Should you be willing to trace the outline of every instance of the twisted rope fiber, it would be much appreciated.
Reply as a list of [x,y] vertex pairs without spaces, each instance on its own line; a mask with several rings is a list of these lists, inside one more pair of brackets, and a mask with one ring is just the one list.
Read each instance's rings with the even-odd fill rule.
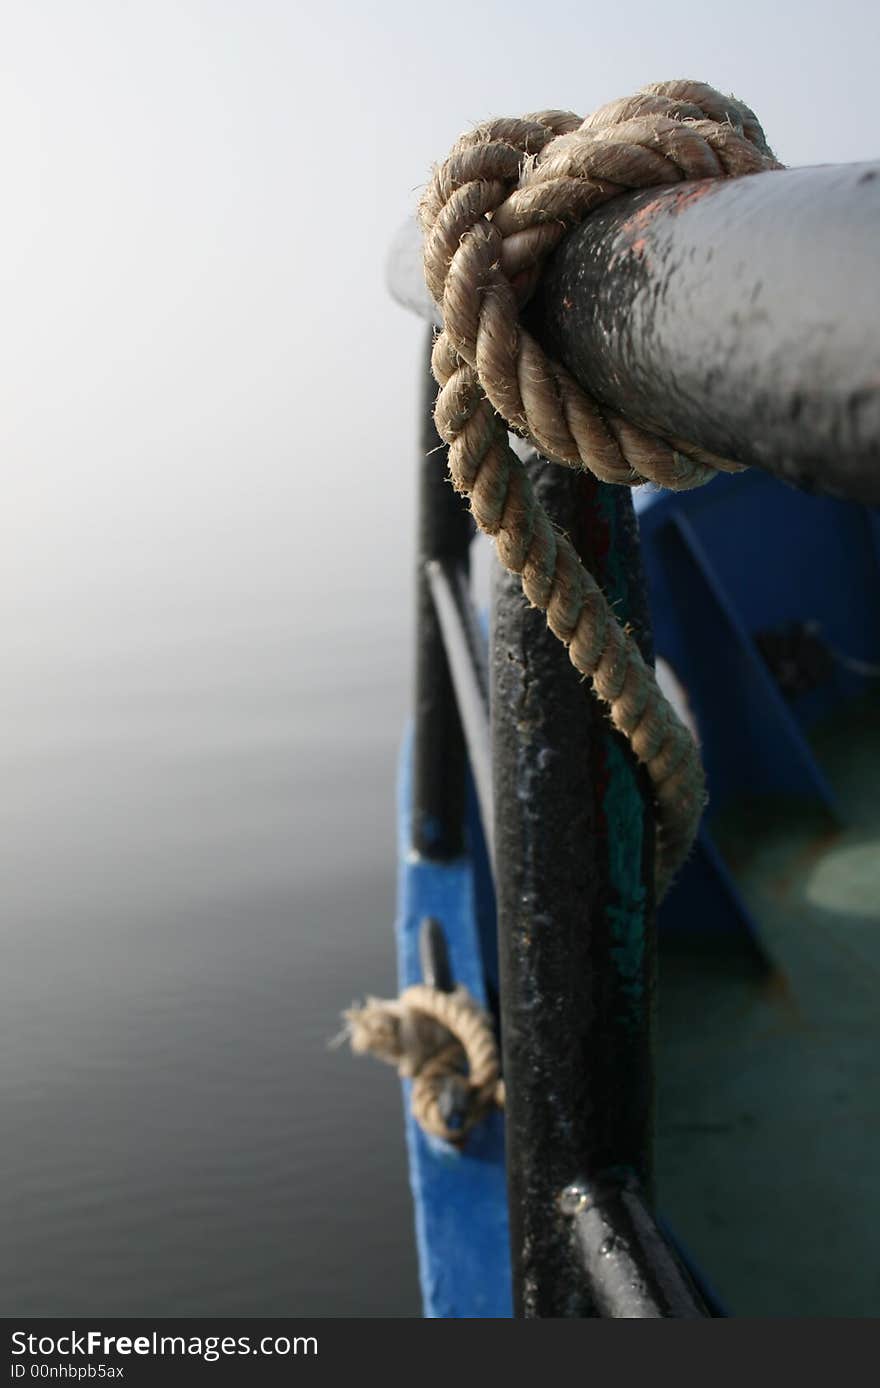
[[682,441],[648,433],[591,398],[560,365],[549,359],[518,318],[535,287],[542,263],[570,228],[596,208],[624,191],[697,179],[733,177],[781,167],[768,148],[760,124],[748,107],[700,82],[658,82],[583,119],[569,112],[547,111],[517,119],[494,119],[463,135],[434,173],[420,205],[426,283],[442,314],[443,328],[434,345],[431,368],[440,387],[435,408],[436,429],[449,447],[449,466],[454,488],[467,496],[479,528],[495,538],[500,561],[520,578],[530,604],[545,611],[550,629],[567,646],[572,663],[591,683],[651,778],[657,818],[656,890],[662,896],[690,850],[705,800],[704,779],[697,746],[659,689],[634,640],[622,629],[567,536],[556,533],[507,437],[509,429],[529,440],[545,458],[594,473],[602,481],[633,486],[649,481],[677,490],[700,485],[720,471],[738,471],[740,466]]
[[[504,1106],[504,1092],[498,1050],[490,1018],[463,986],[446,993],[423,983],[406,988],[396,1000],[367,999],[363,1007],[353,1007],[343,1014],[352,1051],[372,1054],[396,1067],[400,1076],[412,1079],[411,1109],[420,1126],[429,1134],[456,1144],[494,1106]],[[462,1092],[464,1118],[457,1126],[450,1126],[441,1102],[451,1080],[458,1083]]]

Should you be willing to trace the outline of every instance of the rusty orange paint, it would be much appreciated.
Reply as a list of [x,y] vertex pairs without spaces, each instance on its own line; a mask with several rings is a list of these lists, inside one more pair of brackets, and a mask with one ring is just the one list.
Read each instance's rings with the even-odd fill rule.
[[655,197],[651,198],[621,223],[619,237],[628,239],[629,244],[612,256],[609,262],[610,269],[625,256],[631,256],[638,260],[644,259],[648,245],[647,233],[655,218],[661,214],[677,215],[710,192],[718,180],[707,179],[687,186],[671,195],[668,185],[664,185]]

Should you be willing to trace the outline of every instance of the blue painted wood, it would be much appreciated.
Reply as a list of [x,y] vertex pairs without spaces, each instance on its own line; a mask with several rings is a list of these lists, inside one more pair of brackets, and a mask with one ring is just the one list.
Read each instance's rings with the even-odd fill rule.
[[674,524],[688,557],[692,578],[695,572],[703,579],[703,590],[691,586],[691,607],[706,606],[701,645],[705,681],[714,684],[714,734],[711,753],[707,753],[707,776],[711,785],[711,761],[718,761],[718,750],[725,748],[726,773],[731,786],[742,795],[778,792],[815,795],[833,815],[839,811],[833,790],[815,758],[792,709],[788,705],[712,565],[694,527],[683,514],[676,515]]
[[[404,1081],[406,1131],[424,1312],[430,1318],[508,1318],[512,1313],[503,1118],[498,1112],[472,1132],[462,1150],[424,1134],[409,1112],[409,1083]],[[419,857],[411,849],[411,750],[408,736],[401,753],[398,790],[399,867],[397,937],[400,988],[420,981],[419,930],[424,916],[432,916],[443,926],[453,974],[484,1006],[487,1002],[483,957],[491,888],[486,874],[477,813],[471,796],[467,855],[442,863]]]
[[[687,690],[698,721],[710,798],[709,817],[735,798],[768,794],[802,795],[818,799],[833,814],[837,813],[836,798],[809,746],[797,710],[786,702],[754,643],[755,630],[783,621],[818,616],[824,626],[847,601],[853,582],[844,547],[816,548],[817,518],[809,509],[803,527],[802,495],[762,475],[747,490],[748,512],[734,489],[743,478],[720,479],[704,490],[722,489],[711,507],[696,492],[660,499],[640,516],[657,652],[668,660]],[[842,507],[855,518],[857,508],[823,498],[805,498],[824,511],[825,525],[832,531],[842,515],[826,509]],[[865,649],[864,631],[872,624],[867,604],[858,619],[859,649]],[[738,557],[734,544],[742,533],[751,537]],[[825,584],[806,581],[805,571],[821,575]],[[770,513],[774,529],[765,530],[765,511]]]
[[640,490],[637,501],[657,651],[674,667],[692,702],[701,733],[711,802],[693,856],[660,910],[661,932],[743,929],[760,949],[760,931],[711,835],[713,817],[737,796],[795,793],[819,800],[834,815],[837,800],[805,737],[811,723],[866,690],[865,678],[839,667],[828,685],[788,702],[779,691],[754,642],[757,632],[792,622],[815,621],[833,647],[871,663],[880,659],[880,521],[876,510],[848,502],[802,493],[759,472],[719,479],[693,493],[671,494]]

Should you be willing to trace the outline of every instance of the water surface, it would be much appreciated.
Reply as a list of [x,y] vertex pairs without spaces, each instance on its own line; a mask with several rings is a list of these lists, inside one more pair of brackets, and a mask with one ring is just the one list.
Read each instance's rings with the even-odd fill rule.
[[0,988],[0,1222],[0,1310],[3,1314],[418,1315],[399,1091],[391,1073],[327,1048],[342,1007],[364,991],[393,989],[393,777],[407,662],[405,641],[380,632],[381,660],[369,639],[341,678],[337,646],[316,636],[296,653],[260,626],[241,637],[107,641],[77,661],[47,647],[38,659],[18,661],[4,687],[8,736],[3,760],[4,964]]

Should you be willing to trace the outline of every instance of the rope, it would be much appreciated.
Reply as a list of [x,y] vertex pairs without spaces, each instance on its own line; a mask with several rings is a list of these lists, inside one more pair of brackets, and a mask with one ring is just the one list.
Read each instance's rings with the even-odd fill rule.
[[421,203],[425,277],[444,322],[432,353],[432,369],[440,387],[435,409],[436,430],[449,446],[450,475],[456,489],[467,496],[479,528],[495,538],[500,562],[520,576],[529,603],[545,611],[551,631],[567,646],[572,663],[591,683],[651,778],[657,818],[656,890],[661,897],[690,851],[705,800],[703,772],[695,742],[663,695],[632,638],[618,624],[600,590],[567,537],[555,531],[508,439],[508,429],[520,434],[552,461],[590,470],[602,481],[634,486],[648,480],[676,490],[692,487],[740,466],[682,441],[647,433],[590,397],[560,365],[550,360],[518,320],[520,311],[534,290],[542,263],[572,225],[621,192],[692,179],[736,177],[780,166],[768,148],[760,125],[749,108],[701,83],[674,81],[655,84],[584,119],[560,110],[487,122],[462,137],[436,169]]
[[411,1112],[426,1133],[456,1144],[495,1106],[502,1107],[505,1100],[498,1051],[490,1018],[463,986],[446,993],[424,983],[407,987],[396,1001],[368,998],[362,1007],[353,1007],[344,1013],[345,1031],[354,1053],[370,1053],[395,1067],[401,1077],[412,1079]]

